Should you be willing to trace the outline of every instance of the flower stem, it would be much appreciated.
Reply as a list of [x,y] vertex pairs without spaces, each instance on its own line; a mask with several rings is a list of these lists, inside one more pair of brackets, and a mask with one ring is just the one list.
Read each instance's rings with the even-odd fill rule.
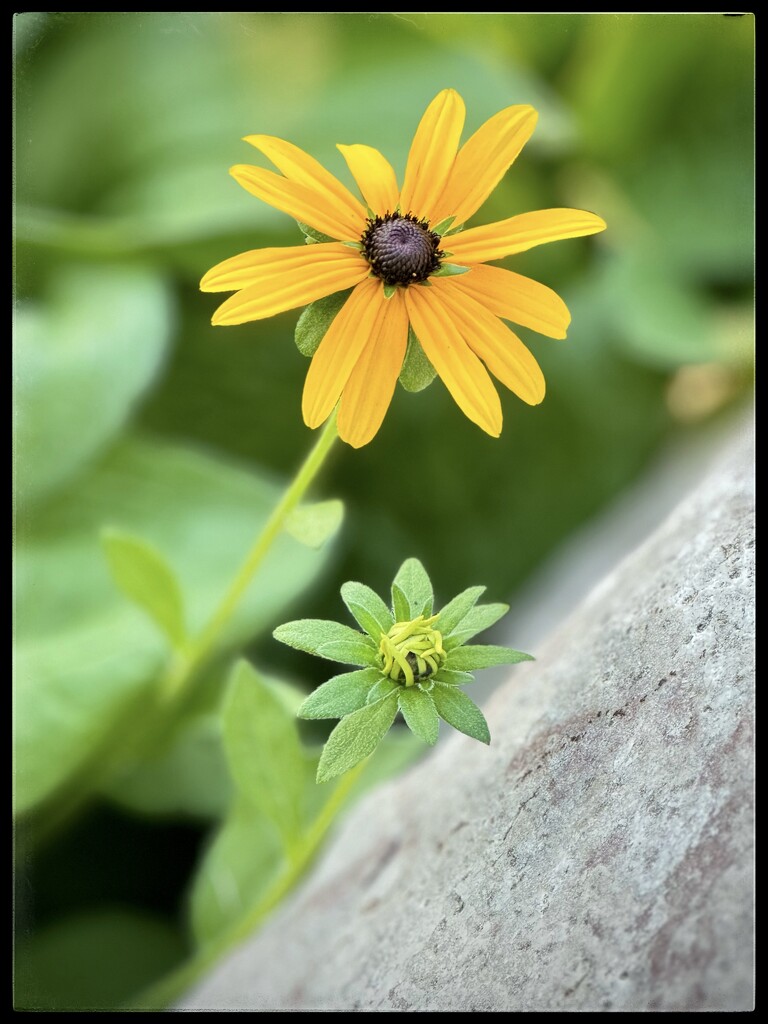
[[298,844],[285,868],[256,904],[223,933],[197,953],[188,961],[142,993],[127,1008],[133,1010],[159,1010],[167,1007],[182,995],[226,952],[254,932],[268,915],[294,887],[314,858],[326,834],[368,762],[370,756],[353,768],[341,778],[317,816]]

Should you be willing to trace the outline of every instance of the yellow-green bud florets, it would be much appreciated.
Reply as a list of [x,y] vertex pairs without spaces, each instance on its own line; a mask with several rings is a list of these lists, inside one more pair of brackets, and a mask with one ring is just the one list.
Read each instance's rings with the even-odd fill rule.
[[386,635],[381,636],[379,651],[382,672],[385,676],[402,685],[412,686],[436,673],[445,660],[442,634],[431,626],[438,618],[438,614],[427,618],[420,614],[416,619],[405,622],[396,622]]

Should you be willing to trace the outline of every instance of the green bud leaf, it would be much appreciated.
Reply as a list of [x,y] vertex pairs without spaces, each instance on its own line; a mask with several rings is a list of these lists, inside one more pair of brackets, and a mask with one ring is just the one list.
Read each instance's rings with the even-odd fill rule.
[[[415,618],[421,614],[428,616],[432,614],[433,596],[433,591],[431,582],[421,562],[415,558],[409,558],[402,564],[395,577],[392,588],[393,598],[393,606],[395,601],[395,588],[398,588],[409,604],[410,612],[404,619]],[[396,616],[399,622],[401,617],[395,608]]]
[[448,637],[444,636],[444,645],[446,650],[450,651],[464,643],[469,639],[493,625],[503,617],[509,610],[509,606],[501,603],[474,606],[459,623]]
[[417,685],[412,687],[399,687],[398,704],[406,723],[412,732],[431,746],[435,744],[438,737],[439,723],[438,714],[431,696]]
[[351,293],[351,288],[317,300],[306,307],[301,314],[298,320],[295,331],[295,343],[300,352],[307,357],[313,356],[333,320]]
[[367,696],[366,703],[371,704],[376,702],[386,696],[393,691],[402,688],[390,678],[382,677],[380,673],[377,681],[370,690]]
[[502,665],[514,664],[523,661],[534,660],[531,655],[501,646],[487,645],[472,645],[456,648],[450,655],[450,667],[455,670],[468,671]]
[[174,647],[181,647],[185,638],[184,614],[182,594],[174,572],[165,559],[155,548],[142,539],[125,532],[114,530],[105,530],[101,536],[102,546],[113,578],[118,587],[127,597],[141,608],[166,635]]
[[431,692],[433,701],[438,714],[443,720],[461,732],[486,744],[490,744],[490,735],[487,723],[482,712],[464,692],[457,688],[436,682]]
[[344,583],[341,589],[341,595],[348,609],[362,628],[378,643],[382,634],[390,630],[395,620],[383,600],[370,588],[364,584],[352,581]]
[[300,221],[296,222],[304,235],[306,244],[314,244],[320,242],[336,242],[338,240],[326,235],[309,225]]
[[289,622],[278,627],[272,632],[275,639],[295,648],[330,660],[362,666],[374,665],[376,661],[377,649],[372,639],[368,636],[336,622],[324,620],[306,619]]
[[366,706],[343,718],[333,730],[322,752],[317,771],[317,783],[325,782],[348,771],[373,752],[392,724],[396,715],[398,706],[396,693],[392,692],[375,703]]
[[463,266],[447,263],[443,263],[440,268],[430,275],[430,277],[446,277],[460,275],[464,274],[470,271],[470,267]]
[[467,672],[457,671],[447,668],[441,668],[430,678],[434,681],[441,682],[448,685],[459,686],[466,685],[475,681],[474,676]]
[[344,514],[344,503],[337,499],[297,506],[287,517],[284,528],[292,537],[309,548],[319,548],[332,536],[336,533],[342,522]]
[[444,636],[450,634],[472,608],[487,588],[479,586],[466,589],[454,598],[440,611],[436,626]]
[[382,678],[380,672],[375,668],[367,668],[338,675],[324,683],[308,696],[297,711],[297,716],[304,719],[318,719],[341,718],[365,706],[370,689]]
[[423,350],[413,329],[409,327],[407,348],[405,358],[399,376],[399,380],[404,389],[410,392],[418,392],[423,390],[436,378],[436,372]]
[[392,595],[392,605],[395,621],[407,621],[411,618],[410,604],[406,596],[397,584],[393,583],[391,591]]

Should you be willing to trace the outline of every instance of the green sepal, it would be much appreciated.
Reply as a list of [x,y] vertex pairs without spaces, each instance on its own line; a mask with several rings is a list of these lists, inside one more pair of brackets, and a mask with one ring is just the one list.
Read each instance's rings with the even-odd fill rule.
[[436,371],[426,355],[412,327],[409,327],[408,336],[408,343],[405,358],[399,376],[399,382],[405,390],[415,393],[424,390],[436,378]]
[[371,637],[377,644],[382,634],[388,632],[392,627],[395,621],[392,614],[382,599],[370,588],[364,584],[353,581],[344,583],[341,589],[341,595],[347,607],[358,623]]
[[362,666],[375,665],[378,650],[370,637],[342,624],[327,620],[306,619],[289,622],[278,627],[273,632],[274,639],[300,650],[330,660]]
[[446,237],[457,234],[464,229],[464,223],[459,224],[451,226],[448,230],[443,233],[443,236]]
[[447,277],[461,275],[469,272],[471,268],[463,266],[447,263],[443,263],[437,271],[430,275],[430,277]]
[[305,356],[309,357],[313,356],[333,320],[344,304],[351,293],[351,288],[317,300],[306,307],[301,314],[298,320],[295,331],[295,343],[300,352]]
[[397,289],[397,285],[387,284],[385,283],[383,286],[383,292],[385,300],[391,299],[394,295]]
[[362,252],[364,248],[362,244],[363,243],[351,241],[344,241],[340,243],[348,247],[353,248],[361,252]]
[[443,635],[445,649],[450,652],[477,634],[489,628],[502,618],[509,610],[509,606],[501,603],[478,605],[472,608],[458,624],[449,636]]
[[475,681],[474,676],[467,672],[459,671],[448,668],[441,667],[434,675],[430,677],[430,681],[441,682],[447,685],[458,686],[466,685]]
[[365,706],[342,719],[331,733],[322,752],[318,766],[316,779],[318,783],[326,782],[348,771],[372,753],[388,731],[396,716],[398,707],[397,694],[393,692],[374,703]]
[[486,590],[485,586],[475,586],[467,589],[455,597],[440,611],[436,627],[445,636],[451,633],[473,607]]
[[407,621],[411,619],[410,604],[408,599],[398,585],[393,583],[391,590],[392,598],[392,608],[395,620],[401,622]]
[[455,220],[455,215],[445,218],[436,225],[430,229],[433,233],[442,236],[447,234],[452,225]]
[[431,616],[433,601],[433,590],[431,582],[421,562],[415,558],[407,558],[398,570],[392,585],[393,606],[397,620],[402,621],[395,605],[395,587],[399,590],[408,602],[410,613],[404,619],[413,619],[422,614],[426,617]]
[[366,699],[366,704],[371,704],[376,702],[395,690],[400,690],[402,687],[390,678],[382,677],[379,671],[379,677],[370,690]]
[[296,540],[308,547],[318,549],[335,534],[341,525],[344,515],[344,506],[342,501],[337,498],[324,501],[300,505],[292,510],[286,519],[284,529]]
[[531,655],[501,646],[487,645],[472,645],[457,647],[450,655],[450,665],[452,669],[470,672],[479,669],[503,665],[513,664],[534,659]]
[[436,682],[431,692],[431,696],[438,714],[444,721],[461,732],[486,744],[490,744],[490,734],[486,720],[480,708],[461,690],[455,687]]
[[183,643],[186,635],[182,594],[175,573],[161,553],[143,539],[122,531],[107,529],[101,535],[102,546],[113,578],[120,590],[146,613],[167,637],[171,644],[178,649]]
[[334,242],[339,240],[324,234],[307,224],[297,220],[298,226],[304,235],[306,244],[310,244]]
[[378,669],[371,667],[335,676],[320,686],[304,700],[297,712],[297,717],[305,719],[320,719],[341,718],[365,706],[370,689],[381,677]]
[[409,728],[414,734],[432,747],[438,739],[439,723],[438,714],[431,696],[417,685],[413,687],[399,687],[398,705]]

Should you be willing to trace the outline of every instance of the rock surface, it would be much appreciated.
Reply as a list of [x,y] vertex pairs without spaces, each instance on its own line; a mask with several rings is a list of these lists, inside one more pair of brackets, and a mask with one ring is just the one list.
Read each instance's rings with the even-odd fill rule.
[[516,666],[486,708],[493,738],[490,749],[456,734],[416,768],[363,800],[349,815],[314,873],[261,932],[222,962],[183,1002],[181,1009],[404,1011],[745,1011],[753,1007],[753,522],[752,457],[742,444],[676,509],[652,537],[610,574],[537,652],[538,662]]

